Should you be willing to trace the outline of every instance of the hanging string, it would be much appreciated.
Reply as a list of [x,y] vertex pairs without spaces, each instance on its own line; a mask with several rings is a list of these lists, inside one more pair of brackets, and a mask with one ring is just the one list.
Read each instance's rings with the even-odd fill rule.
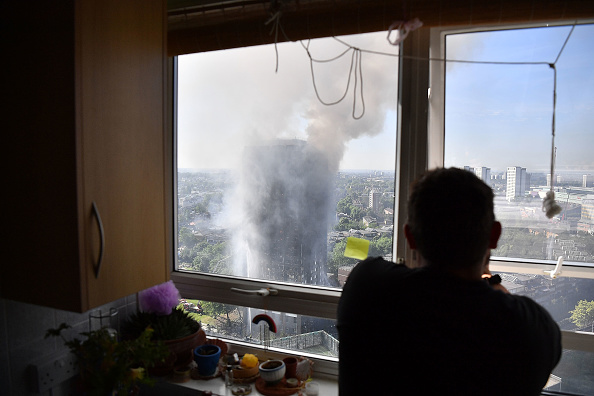
[[274,46],[276,58],[276,62],[275,73],[279,72],[278,71],[279,60],[278,49],[277,45],[278,43],[278,35],[279,29],[287,41],[291,41],[287,36],[283,28],[281,21],[283,2],[285,0],[271,0],[271,4],[270,9],[271,16],[265,23],[266,26],[272,22],[273,25],[269,33],[271,36],[274,32]]
[[556,157],[555,136],[556,114],[557,88],[557,73],[556,64],[559,60],[575,28],[575,22],[569,33],[554,62],[548,65],[553,69],[553,98],[552,121],[552,138],[550,172],[550,189],[547,193],[543,201],[542,209],[549,219],[562,212],[562,208],[555,202],[554,183],[554,176]]
[[[304,49],[305,49],[310,61],[310,68],[314,90],[315,93],[318,99],[323,105],[330,106],[335,105],[343,101],[348,93],[351,82],[352,75],[354,74],[354,90],[352,112],[352,117],[356,120],[361,119],[365,113],[365,105],[363,91],[362,53],[362,50],[356,47],[350,46],[342,53],[330,59],[314,59],[309,50],[310,41],[305,46],[302,41],[301,43]],[[314,62],[319,63],[327,63],[339,59],[348,53],[351,52],[351,61],[345,90],[340,98],[332,102],[324,101],[321,97],[318,90],[314,69]],[[359,94],[361,102],[361,114],[356,116],[357,103],[357,94]]]
[[278,71],[278,68],[279,60],[277,44],[278,42],[278,34],[280,23],[281,12],[280,10],[276,12],[271,16],[271,18],[264,24],[267,25],[273,21],[273,25],[269,34],[271,34],[274,32],[275,36],[274,41],[274,46],[276,57],[276,62],[275,73],[279,72]]
[[[398,57],[415,60],[473,64],[506,65],[547,65],[553,69],[554,73],[552,128],[551,183],[550,189],[543,202],[543,210],[550,219],[562,210],[555,202],[553,189],[556,149],[554,141],[555,135],[556,93],[556,81],[557,77],[556,64],[560,58],[575,28],[577,21],[575,21],[567,37],[554,62],[550,63],[541,61],[531,62],[487,61],[459,60],[453,60],[442,58],[428,58],[389,53],[362,49],[351,45],[333,36],[335,40],[345,45],[347,49],[339,55],[329,59],[314,59],[309,49],[310,39],[305,46],[301,40],[300,42],[310,60],[310,68],[314,90],[317,98],[322,105],[331,106],[343,101],[348,93],[353,70],[355,75],[352,116],[356,120],[361,119],[365,113],[365,107],[363,85],[362,60],[362,53],[366,52],[371,54]],[[351,60],[346,88],[342,96],[334,102],[327,102],[322,99],[317,88],[313,63],[327,63],[338,59],[352,51]],[[410,32],[420,28],[423,24],[417,17],[409,21],[400,21],[392,23],[388,31],[387,41],[393,45],[399,45],[407,36]],[[270,0],[277,10],[265,24],[274,22],[270,34],[275,33],[276,72],[278,72],[278,51],[277,46],[279,29],[283,34],[286,40],[291,41],[287,36],[280,21],[282,1]],[[360,115],[356,116],[357,98],[357,92],[360,97],[362,110]],[[398,37],[394,40],[389,39],[394,28],[398,31]]]

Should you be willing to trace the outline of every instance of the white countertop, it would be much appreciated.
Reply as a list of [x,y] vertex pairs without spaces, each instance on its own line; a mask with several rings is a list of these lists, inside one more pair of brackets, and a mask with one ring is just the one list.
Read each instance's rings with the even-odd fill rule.
[[[183,388],[203,391],[210,391],[213,395],[228,396],[233,396],[230,386],[226,388],[223,377],[218,377],[210,380],[189,380],[188,382],[175,384],[176,385]],[[326,376],[313,376],[312,381],[319,384],[319,396],[338,396],[338,385],[336,380],[334,377]],[[252,391],[250,395],[263,395],[256,390],[255,383],[251,383]],[[300,395],[307,396],[304,390],[297,392],[293,395]]]

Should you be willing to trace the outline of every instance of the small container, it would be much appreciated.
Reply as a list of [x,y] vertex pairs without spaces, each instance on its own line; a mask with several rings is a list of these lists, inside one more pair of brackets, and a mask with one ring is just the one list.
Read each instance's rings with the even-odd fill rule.
[[225,384],[228,388],[229,387],[233,386],[234,380],[233,366],[231,365],[227,365],[226,367],[225,380]]
[[173,378],[174,382],[181,383],[187,382],[191,379],[190,372],[191,370],[189,366],[188,366],[178,369],[174,369],[173,374]]
[[305,392],[307,396],[318,396],[319,394],[319,384],[316,382],[307,382],[305,386]]

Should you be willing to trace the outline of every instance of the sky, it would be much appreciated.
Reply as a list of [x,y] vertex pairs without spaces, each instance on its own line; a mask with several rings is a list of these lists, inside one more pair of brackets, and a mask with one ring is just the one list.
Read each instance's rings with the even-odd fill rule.
[[[361,74],[353,60],[353,52],[344,43],[363,49],[394,55],[399,50],[388,43],[386,31],[366,35],[341,37],[340,42],[332,38],[279,44],[276,51],[273,45],[187,55],[179,57],[178,138],[178,168],[230,168],[238,166],[243,148],[276,138],[303,139],[325,151],[335,169],[394,169],[395,158],[398,57],[361,52]],[[486,166],[498,171],[510,166],[525,166],[529,172],[545,171],[550,167],[553,96],[553,70],[547,65],[482,65],[448,62],[446,81],[446,166]],[[594,27],[577,26],[557,62],[556,144],[558,169],[594,170],[594,66]],[[569,31],[569,26],[507,32],[485,33],[447,36],[447,59],[517,62],[555,62]],[[313,62],[313,77],[306,45],[312,57],[319,60],[338,59],[322,63]],[[344,95],[344,100],[329,107],[321,103],[338,101]],[[364,102],[364,114],[358,121],[352,117],[363,113],[361,95]]]
[[[536,65],[507,65],[448,63],[446,78],[446,143],[445,152],[446,166],[485,166],[501,171],[510,166],[524,166],[528,172],[549,172],[552,148],[554,71],[548,64]],[[594,173],[594,25],[576,26],[564,48],[564,43],[572,27],[556,27],[447,36],[446,46],[448,59],[508,62],[537,62],[554,63],[557,70],[557,98],[555,118],[556,173],[570,170]]]
[[[237,165],[244,147],[277,138],[305,140],[325,151],[335,169],[394,169],[395,157],[398,59],[392,56],[361,53],[360,74],[348,46],[331,38],[302,42],[291,42],[278,45],[278,71],[276,71],[276,53],[273,45],[246,48],[183,56],[179,58],[178,168],[229,168]],[[346,36],[339,39],[352,46],[397,55],[397,48],[388,43],[385,32],[360,36]],[[326,60],[345,54],[333,62],[314,62],[313,73],[319,97],[326,103],[336,102],[346,93],[344,99],[336,105],[326,106],[317,99],[306,45],[313,59]],[[359,120],[353,119],[353,105],[355,117],[363,115]],[[355,81],[357,85],[357,94],[355,103]]]

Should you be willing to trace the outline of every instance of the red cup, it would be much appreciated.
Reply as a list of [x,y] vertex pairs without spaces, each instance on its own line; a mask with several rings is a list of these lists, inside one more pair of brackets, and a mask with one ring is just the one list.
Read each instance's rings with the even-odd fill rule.
[[289,379],[290,378],[296,378],[297,360],[295,357],[287,357],[283,359],[283,363],[284,362],[286,367],[285,378]]

